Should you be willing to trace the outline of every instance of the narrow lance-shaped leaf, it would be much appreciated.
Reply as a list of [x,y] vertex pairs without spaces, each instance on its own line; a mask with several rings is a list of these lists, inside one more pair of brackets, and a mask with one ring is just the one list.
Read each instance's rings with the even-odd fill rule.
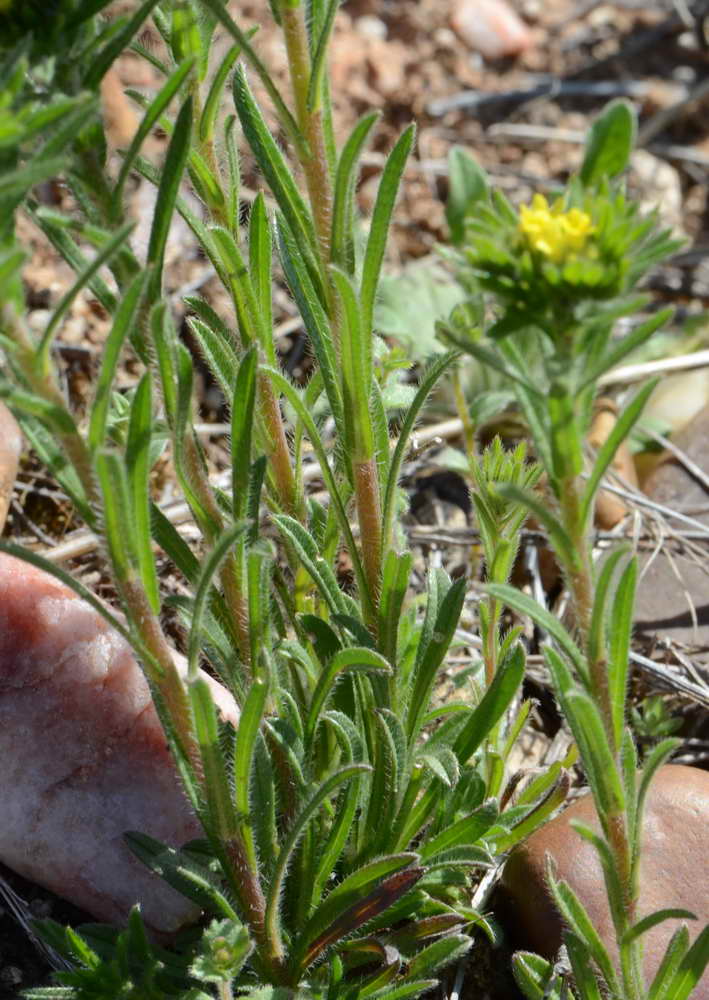
[[251,281],[261,322],[259,323],[261,345],[268,363],[275,366],[277,362],[272,330],[273,323],[272,314],[272,296],[273,292],[272,271],[272,238],[263,193],[259,192],[252,206],[249,222],[249,265]]
[[[234,752],[234,791],[236,811],[247,858],[252,869],[257,870],[257,859],[254,840],[250,798],[251,778],[256,744],[268,694],[268,684],[256,678],[251,685],[240,716]],[[260,804],[256,803],[257,810]]]
[[192,120],[192,99],[188,98],[182,106],[176,120],[173,134],[162,170],[156,201],[147,255],[147,263],[153,267],[149,290],[149,296],[152,302],[160,297],[165,250],[171,222],[189,151]]
[[306,803],[294,821],[281,850],[268,895],[266,915],[266,926],[272,941],[279,941],[281,937],[279,915],[279,907],[284,878],[293,853],[305,830],[317,811],[340,785],[372,770],[365,764],[351,764],[338,769],[324,781]]
[[620,445],[626,438],[641,415],[647,401],[657,384],[657,379],[651,381],[640,389],[623,411],[599,451],[583,495],[581,515],[584,524],[589,516],[591,507],[602,478],[613,460]]
[[438,670],[448,650],[459,620],[465,598],[466,584],[465,578],[454,582],[448,589],[440,603],[432,632],[419,662],[416,666],[407,719],[407,734],[410,746],[419,735],[425,713],[429,706],[429,701]]
[[311,67],[310,77],[307,95],[307,107],[310,112],[318,110],[322,102],[322,94],[326,68],[326,61],[329,44],[336,14],[341,0],[328,0],[326,9]]
[[255,347],[251,347],[242,359],[234,387],[234,393],[232,399],[231,426],[232,490],[232,508],[234,519],[239,520],[245,518],[247,510],[251,463],[252,436],[256,395],[256,377],[258,360]]
[[637,561],[633,558],[623,572],[614,596],[608,660],[608,683],[609,697],[613,715],[613,726],[617,746],[620,746],[625,719],[630,658],[629,658],[632,633],[635,591],[637,575]]
[[457,352],[449,352],[440,357],[424,372],[415,396],[406,413],[399,431],[399,436],[390,461],[383,501],[383,518],[382,547],[384,552],[390,551],[396,505],[396,493],[402,466],[411,434],[417,418],[429,395],[444,372],[457,357]]
[[244,134],[268,183],[281,211],[295,235],[304,253],[310,248],[314,253],[315,239],[312,221],[302,196],[296,185],[287,163],[266,125],[260,111],[253,98],[243,69],[239,67],[234,75],[233,90],[234,100]]
[[354,255],[352,231],[352,218],[354,207],[354,194],[357,180],[359,157],[372,128],[379,118],[379,112],[370,112],[358,121],[342,149],[337,166],[333,197],[332,244],[332,261],[351,276],[354,272]]
[[246,530],[248,526],[243,521],[226,529],[216,543],[204,563],[196,589],[192,615],[192,620],[188,646],[188,676],[191,681],[197,679],[202,638],[201,627],[202,619],[214,576],[234,543]]
[[122,208],[123,194],[126,181],[133,167],[135,160],[144,141],[182,86],[194,65],[194,59],[190,58],[179,65],[169,78],[149,105],[129,146],[125,153],[113,193],[113,210],[117,218]]
[[584,659],[579,648],[559,620],[532,598],[509,585],[491,584],[485,589],[494,597],[499,599],[504,603],[519,613],[527,615],[553,638],[568,657],[583,678],[586,673]]
[[524,676],[525,662],[524,651],[517,644],[506,659],[499,665],[492,682],[458,736],[452,748],[461,764],[467,763],[497,723],[512,701],[522,682]]
[[106,426],[111,390],[122,346],[134,322],[146,280],[146,272],[142,272],[131,281],[117,309],[111,329],[104,345],[103,356],[91,411],[88,436],[89,447],[93,452],[104,444],[106,433]]
[[636,126],[636,113],[627,101],[620,100],[610,104],[592,126],[588,137],[584,159],[580,171],[581,181],[587,186],[617,175],[627,167],[635,140]]
[[348,439],[351,443],[350,459],[354,462],[367,462],[374,454],[374,438],[370,412],[372,372],[371,335],[365,333],[362,326],[360,310],[355,290],[346,274],[333,267],[331,274],[342,308],[342,316],[340,349],[343,389],[346,396],[344,403],[345,425],[349,432]]
[[373,329],[374,306],[387,239],[390,222],[401,179],[415,136],[415,128],[412,124],[404,132],[395,145],[387,160],[381,179],[373,212],[362,269],[361,288],[362,323],[364,338],[370,337]]
[[208,821],[214,832],[223,842],[233,837],[236,829],[236,818],[223,753],[219,744],[219,734],[217,713],[209,684],[205,676],[197,676],[188,683],[188,691],[194,719],[194,727],[199,745],[204,775],[202,789],[207,801]]
[[142,584],[154,614],[158,614],[160,609],[159,587],[151,539],[149,486],[150,464],[150,452],[152,425],[152,405],[151,376],[147,372],[138,384],[131,406],[125,460],[134,518],[137,553],[137,566]]

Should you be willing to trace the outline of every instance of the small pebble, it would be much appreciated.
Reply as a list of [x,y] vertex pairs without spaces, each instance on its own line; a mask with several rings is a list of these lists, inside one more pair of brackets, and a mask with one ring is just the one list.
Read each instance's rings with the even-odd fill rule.
[[451,15],[451,25],[462,41],[471,49],[479,52],[487,59],[493,60],[519,54],[532,46],[532,34],[515,12],[504,0],[458,0]]

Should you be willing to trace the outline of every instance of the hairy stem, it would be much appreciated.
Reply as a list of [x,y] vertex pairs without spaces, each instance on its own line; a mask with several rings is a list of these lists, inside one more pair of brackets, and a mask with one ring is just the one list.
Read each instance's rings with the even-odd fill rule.
[[198,782],[203,782],[204,777],[200,751],[195,735],[188,695],[157,616],[153,612],[142,584],[137,578],[117,583],[132,623],[143,645],[153,662],[145,665],[149,678],[159,693],[166,709],[181,751],[188,762]]
[[286,985],[286,968],[284,951],[280,941],[272,939],[268,932],[266,922],[266,902],[257,873],[252,870],[247,861],[243,843],[239,837],[232,837],[224,844],[232,888],[237,896],[247,924],[256,945],[258,960],[266,973],[267,980],[275,985]]
[[[331,255],[332,191],[321,109],[308,109],[308,93],[310,81],[311,65],[307,32],[302,3],[295,7],[283,5],[282,22],[298,124],[306,140],[307,152],[301,159],[318,240],[321,265],[325,279]],[[330,281],[326,280],[326,288],[331,289]]]
[[381,551],[382,539],[381,530],[382,518],[377,463],[373,457],[365,461],[353,463],[355,493],[360,531],[360,544],[365,572],[375,614],[378,608],[381,583]]
[[262,416],[265,427],[269,452],[268,456],[275,483],[279,501],[286,513],[295,518],[304,521],[305,517],[305,506],[297,485],[292,465],[291,456],[279,402],[274,392],[270,379],[265,375],[259,377],[258,386]]

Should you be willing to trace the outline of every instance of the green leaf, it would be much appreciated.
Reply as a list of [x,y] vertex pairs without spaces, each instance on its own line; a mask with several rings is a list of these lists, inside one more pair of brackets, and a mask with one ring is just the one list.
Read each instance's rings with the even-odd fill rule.
[[118,454],[106,451],[97,453],[95,460],[96,470],[101,487],[103,503],[103,533],[110,556],[113,575],[119,586],[133,581],[138,562],[136,533],[132,500],[129,490],[126,469]]
[[[629,333],[613,343],[609,350],[605,352],[600,361],[588,371],[579,386],[579,392],[595,383],[605,373],[610,371],[628,355],[647,342],[652,335],[673,315],[673,308],[667,308],[656,313],[649,319],[633,328]],[[641,299],[639,304],[633,301],[630,305],[634,308],[638,308],[645,303]],[[633,309],[624,309],[622,313],[631,312]]]
[[83,287],[90,284],[91,280],[101,267],[109,261],[123,245],[127,237],[134,227],[134,223],[127,223],[116,232],[83,271],[78,276],[73,284],[58,303],[43,333],[37,349],[37,363],[42,371],[46,371],[49,365],[49,354],[54,333],[76,297]]
[[592,125],[587,139],[585,155],[580,172],[580,179],[585,186],[590,186],[615,176],[626,169],[635,142],[636,132],[636,113],[627,101],[619,100],[610,103]]
[[313,223],[303,198],[295,182],[286,160],[272,136],[250,91],[244,71],[240,66],[234,75],[233,86],[233,96],[244,134],[281,211],[294,235],[303,254],[307,256],[309,266],[313,267],[315,243]]
[[214,835],[224,844],[234,837],[237,823],[230,785],[225,764],[225,758],[219,743],[219,732],[217,712],[210,686],[205,676],[190,677],[187,688],[193,715],[195,732],[199,745],[204,777],[200,784],[206,799],[207,810],[209,825]]
[[243,356],[234,385],[231,407],[232,512],[236,521],[246,517],[249,494],[251,467],[251,454],[256,395],[256,379],[258,360],[255,344]]
[[516,951],[512,959],[512,968],[515,980],[520,989],[528,1000],[562,1000],[559,985],[559,977],[556,977],[551,963],[539,955],[530,952]]
[[472,846],[483,836],[498,819],[499,811],[496,802],[487,802],[468,815],[462,818],[433,837],[424,841],[420,850],[421,860],[425,863],[431,862],[442,852],[461,845]]
[[[336,481],[329,464],[326,450],[313,419],[298,390],[279,372],[273,369],[264,368],[264,373],[268,375],[280,391],[294,408],[305,427],[317,456],[323,477],[351,558],[357,580],[360,597],[366,615],[371,615],[373,606],[362,564],[352,531],[346,508]],[[347,607],[342,609],[347,613]]]
[[184,851],[177,850],[143,833],[131,831],[124,834],[124,839],[130,849],[144,864],[184,896],[196,903],[201,909],[216,916],[234,920],[238,919],[236,912],[216,884],[218,879],[207,867],[199,864]]
[[320,109],[322,103],[323,87],[326,77],[326,59],[336,14],[341,0],[328,0],[327,6],[323,20],[311,66],[310,77],[307,94],[307,108],[311,113]]
[[438,608],[432,632],[428,641],[420,646],[420,657],[415,668],[407,718],[407,733],[409,745],[413,745],[419,734],[423,723],[423,718],[430,705],[430,697],[438,671],[448,651],[459,620],[466,594],[466,580],[462,578],[453,583],[447,590]]
[[132,401],[128,429],[125,460],[129,491],[134,519],[137,566],[142,584],[154,614],[160,614],[159,586],[151,539],[149,480],[151,468],[150,453],[152,426],[152,394],[151,375],[147,372],[140,380]]
[[147,254],[146,264],[153,268],[149,286],[149,299],[154,302],[160,297],[162,285],[164,256],[171,222],[190,148],[192,120],[192,99],[188,98],[182,106],[176,120],[173,134],[162,170],[156,200]]
[[261,321],[260,326],[262,331],[261,344],[269,364],[275,366],[277,361],[272,331],[273,324],[272,313],[272,239],[263,194],[259,192],[252,206],[249,222],[249,260],[251,281]]
[[583,691],[578,689],[566,692],[560,699],[570,727],[578,744],[594,799],[602,822],[608,817],[616,815],[624,808],[625,800],[624,789],[605,732],[599,709],[594,701]]
[[415,127],[411,124],[401,136],[387,159],[379,186],[372,216],[369,234],[363,262],[360,293],[362,316],[362,330],[364,338],[371,337],[373,327],[374,307],[390,222],[402,175],[415,138]]
[[104,344],[102,361],[91,410],[87,442],[90,450],[94,452],[104,444],[106,436],[106,424],[109,408],[111,389],[123,343],[134,324],[148,273],[143,271],[135,277],[127,288],[117,309],[110,332]]
[[569,926],[573,932],[583,943],[603,974],[610,990],[619,996],[622,994],[614,968],[607,949],[603,943],[587,912],[578,898],[569,885],[552,879],[550,883],[551,892],[564,920]]
[[467,763],[497,723],[512,701],[522,682],[525,668],[525,657],[521,645],[515,645],[509,654],[499,665],[492,682],[460,732],[454,744],[453,749],[461,764]]
[[189,317],[188,322],[189,326],[197,341],[199,349],[204,358],[211,373],[218,383],[226,399],[231,399],[239,368],[239,360],[229,340],[214,328],[194,317]]
[[695,914],[685,909],[679,908],[666,908],[654,912],[637,921],[634,925],[627,930],[623,936],[621,944],[626,946],[662,922],[672,919],[693,920],[697,919]]
[[487,592],[514,610],[523,615],[527,615],[553,638],[575,666],[581,676],[585,675],[586,668],[584,658],[580,650],[560,621],[532,598],[511,586],[500,584],[491,584],[486,587]]
[[629,658],[632,633],[635,591],[637,574],[637,562],[634,557],[624,570],[614,595],[608,656],[608,686],[613,715],[613,727],[616,739],[616,745],[620,746],[625,719],[630,658]]
[[596,972],[590,959],[588,951],[584,944],[573,934],[566,932],[564,936],[564,943],[567,949],[575,981],[581,996],[582,1000],[602,1000],[602,995],[598,984]]
[[513,825],[507,834],[495,839],[494,846],[496,855],[507,852],[518,843],[524,840],[545,823],[558,808],[563,804],[567,797],[570,783],[568,775],[564,774],[543,800],[536,805],[527,815]]
[[215,574],[238,538],[246,532],[248,526],[244,521],[230,526],[224,530],[211,551],[203,563],[195,592],[190,633],[188,643],[188,677],[191,682],[195,682],[198,676],[202,639],[201,623]]
[[[200,119],[198,129],[199,139],[204,144],[213,140],[214,126],[228,75],[240,53],[240,46],[233,45],[220,62],[212,80]],[[251,38],[257,29],[255,28],[250,33]]]
[[673,979],[668,986],[664,995],[664,1000],[687,1000],[699,982],[709,962],[709,925],[700,932],[682,959]]
[[460,934],[451,934],[443,937],[427,946],[417,953],[409,963],[408,976],[414,979],[424,976],[429,976],[461,959],[472,948],[473,940],[471,936]]
[[358,173],[358,163],[363,148],[372,128],[380,116],[378,112],[369,112],[358,121],[343,147],[338,161],[333,196],[332,243],[332,261],[350,275],[354,274],[355,261],[352,228],[353,230],[354,197]]
[[339,369],[329,319],[313,282],[305,260],[301,253],[301,247],[285,218],[278,218],[276,232],[281,260],[288,284],[295,300],[314,350],[332,414],[339,434],[344,439],[346,434],[343,413],[343,402],[340,389]]
[[[252,871],[257,871],[258,865],[253,834],[254,817],[252,813],[250,798],[251,778],[257,741],[268,694],[268,684],[256,678],[251,685],[240,715],[234,754],[234,799],[247,859]],[[260,809],[260,804],[256,802],[256,809]]]
[[311,743],[321,718],[322,710],[335,685],[343,673],[353,670],[386,674],[391,674],[391,667],[384,657],[372,649],[364,647],[350,647],[336,653],[322,672],[313,693],[305,729],[306,746]]
[[[55,217],[54,213],[50,216],[41,209],[30,211],[28,207],[28,213],[33,221],[37,224],[60,255],[69,265],[75,273],[81,273],[88,268],[90,262],[87,257],[83,254],[75,240],[59,225],[55,223]],[[94,274],[88,286],[97,299],[108,313],[112,313],[116,310],[117,299],[106,283],[98,274]]]
[[598,452],[593,468],[586,485],[583,496],[581,510],[582,523],[586,523],[598,488],[605,473],[612,462],[621,443],[625,440],[640,417],[647,401],[657,385],[658,379],[654,379],[641,388],[625,408],[614,425],[610,433]]
[[190,58],[179,65],[166,82],[153,100],[148,106],[137,130],[124,156],[112,197],[114,211],[117,215],[122,209],[124,187],[142,145],[160,117],[165,111],[182,86],[194,65],[194,59]]
[[344,399],[345,427],[351,434],[348,438],[350,460],[354,463],[366,462],[374,456],[374,437],[370,409],[373,371],[372,362],[372,336],[365,333],[362,327],[360,308],[354,287],[345,273],[333,267],[330,273],[339,298],[341,319],[340,342],[340,358]]
[[[588,642],[588,659],[592,663],[602,659],[606,660],[606,636],[608,612],[608,602],[612,579],[619,562],[627,553],[627,546],[619,546],[608,555],[603,562],[595,583],[595,591]],[[619,746],[623,727],[617,735],[617,746]],[[623,688],[623,705],[625,693]]]
[[682,924],[673,934],[668,944],[659,967],[651,984],[647,996],[647,1000],[665,1000],[667,988],[672,982],[682,959],[689,948],[689,933],[686,924]]
[[356,763],[341,767],[328,776],[310,797],[293,821],[279,855],[271,884],[269,890],[266,911],[266,926],[273,942],[280,941],[279,906],[284,880],[292,855],[307,827],[319,809],[340,785],[372,770],[368,765]]
[[407,411],[399,431],[399,436],[390,461],[383,501],[383,516],[382,549],[385,553],[391,549],[398,483],[409,440],[417,418],[428,397],[443,373],[453,362],[457,356],[456,352],[449,352],[435,360],[422,376],[416,394]]
[[382,581],[379,608],[379,637],[380,647],[389,661],[394,665],[397,660],[397,647],[399,626],[403,604],[409,584],[413,557],[411,553],[400,554],[392,549],[386,550],[382,575]]
[[475,207],[475,203],[487,195],[489,187],[487,174],[463,147],[453,145],[448,154],[449,193],[446,205],[446,219],[451,233],[451,242],[455,245],[460,245],[464,238],[466,218]]
[[274,515],[273,519],[279,529],[294,548],[300,560],[312,579],[332,613],[347,613],[348,609],[341,589],[331,567],[321,556],[316,542],[300,523],[287,515]]

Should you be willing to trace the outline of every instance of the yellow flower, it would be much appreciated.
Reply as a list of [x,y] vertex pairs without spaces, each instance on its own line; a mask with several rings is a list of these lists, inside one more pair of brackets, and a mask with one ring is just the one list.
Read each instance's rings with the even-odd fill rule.
[[562,212],[560,201],[550,207],[545,196],[535,193],[531,205],[522,205],[520,209],[520,219],[519,228],[532,249],[546,256],[555,263],[559,263],[570,254],[583,250],[588,238],[595,230],[590,217],[587,213],[575,208]]

